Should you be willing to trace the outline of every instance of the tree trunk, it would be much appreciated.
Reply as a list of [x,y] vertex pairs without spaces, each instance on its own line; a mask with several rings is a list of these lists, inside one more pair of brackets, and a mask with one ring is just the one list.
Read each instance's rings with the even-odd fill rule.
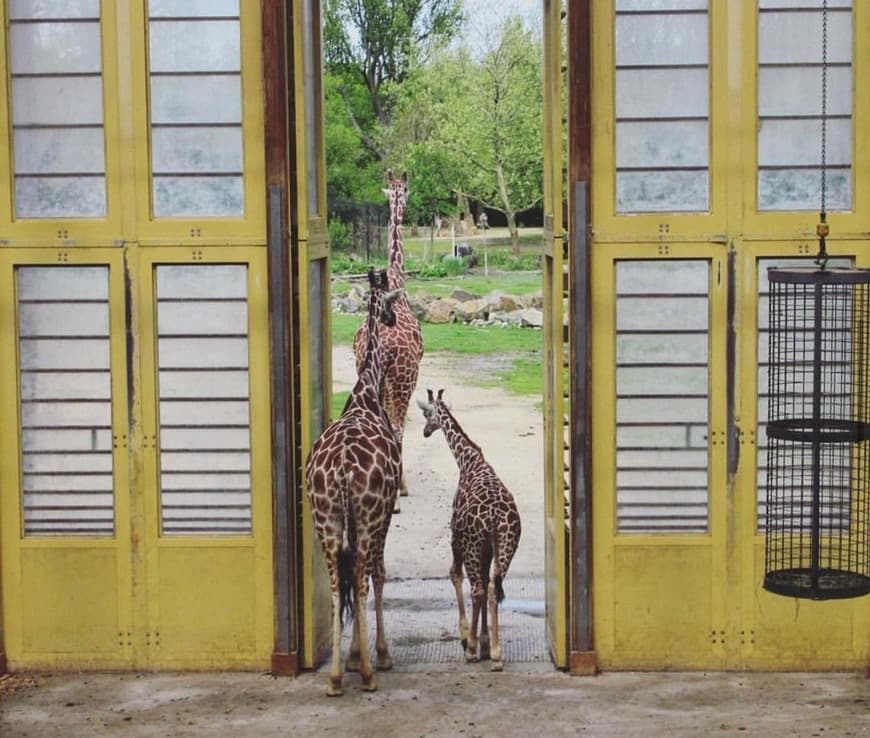
[[500,197],[504,207],[503,211],[506,217],[512,245],[513,255],[520,256],[520,249],[519,236],[515,216],[516,212],[511,203],[507,188],[506,179],[501,164],[496,164],[496,173]]

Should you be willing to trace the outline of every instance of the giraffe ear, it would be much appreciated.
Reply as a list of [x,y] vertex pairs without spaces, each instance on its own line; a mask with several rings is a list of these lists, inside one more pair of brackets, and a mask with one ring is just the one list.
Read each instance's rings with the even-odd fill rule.
[[431,404],[430,403],[426,403],[418,399],[417,402],[416,400],[418,406],[424,413],[424,415],[431,406]]
[[386,181],[389,182],[394,179],[393,178],[393,171],[390,167],[387,171],[386,177]]

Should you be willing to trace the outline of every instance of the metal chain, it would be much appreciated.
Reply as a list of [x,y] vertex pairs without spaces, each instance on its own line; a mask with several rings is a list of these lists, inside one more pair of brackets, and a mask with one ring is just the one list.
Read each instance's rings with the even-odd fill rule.
[[828,0],[822,0],[822,40],[821,93],[821,129],[820,134],[821,144],[820,221],[817,227],[817,234],[819,238],[819,252],[816,258],[816,262],[824,271],[828,258],[826,247],[826,238],[829,232],[829,227],[826,221],[826,192],[827,188],[826,165],[827,111],[828,32]]
[[828,5],[827,0],[823,0],[822,9],[822,57],[821,80],[821,202],[820,213],[826,213],[826,145],[827,123],[827,82],[828,60]]

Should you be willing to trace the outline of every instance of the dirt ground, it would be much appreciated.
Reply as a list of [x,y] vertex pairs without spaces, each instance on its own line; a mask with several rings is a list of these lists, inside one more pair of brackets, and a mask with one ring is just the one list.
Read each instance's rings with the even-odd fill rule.
[[[362,693],[357,675],[345,675],[345,696],[331,700],[325,696],[326,675],[323,671],[278,679],[265,674],[47,674],[9,675],[0,679],[0,737],[85,736],[356,736],[360,737],[535,736],[870,736],[870,680],[859,674],[611,673],[591,677],[570,677],[545,664],[506,664],[503,673],[489,673],[488,664],[417,665],[379,674],[379,691]],[[523,537],[509,574],[518,577],[543,576],[542,421],[533,399],[511,397],[497,388],[476,388],[463,379],[468,372],[486,372],[486,364],[426,356],[417,391],[424,398],[426,388],[443,388],[456,416],[516,496],[523,522]],[[422,438],[422,414],[413,406],[405,432],[405,466],[410,495],[402,499],[402,512],[394,518],[387,546],[388,578],[443,577],[449,566],[449,513],[458,470],[442,435]],[[349,389],[354,377],[349,347],[339,347],[334,354],[335,390]],[[510,598],[510,575],[504,585]]]

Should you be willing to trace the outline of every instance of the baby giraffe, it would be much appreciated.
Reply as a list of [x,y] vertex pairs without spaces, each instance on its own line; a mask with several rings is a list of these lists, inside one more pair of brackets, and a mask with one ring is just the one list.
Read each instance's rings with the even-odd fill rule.
[[[520,516],[513,497],[486,460],[480,448],[464,432],[443,401],[443,388],[436,396],[428,389],[428,403],[418,402],[426,421],[423,433],[426,438],[440,427],[458,464],[460,476],[454,499],[451,523],[453,561],[450,571],[450,577],[455,589],[459,611],[459,628],[466,659],[470,662],[491,658],[491,671],[502,671],[503,665],[498,627],[498,605],[504,598],[503,581],[518,545],[521,532]],[[472,609],[471,627],[467,622],[462,586],[462,572],[463,564],[471,587]],[[487,611],[485,598],[488,602],[492,626],[492,642],[487,627]],[[479,655],[477,629],[480,620]]]

